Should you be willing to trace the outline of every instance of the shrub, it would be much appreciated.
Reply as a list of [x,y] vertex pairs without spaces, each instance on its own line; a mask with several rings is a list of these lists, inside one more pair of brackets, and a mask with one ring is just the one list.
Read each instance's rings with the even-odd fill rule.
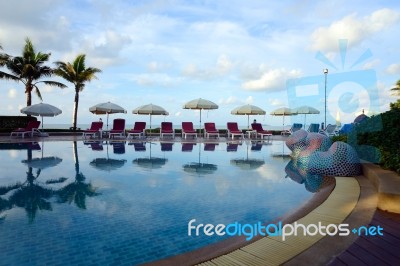
[[379,150],[380,154],[379,162],[383,167],[400,173],[400,109],[394,107],[393,109],[379,115],[373,116],[371,118],[364,121],[356,127],[357,135],[357,145],[368,145],[376,147]]

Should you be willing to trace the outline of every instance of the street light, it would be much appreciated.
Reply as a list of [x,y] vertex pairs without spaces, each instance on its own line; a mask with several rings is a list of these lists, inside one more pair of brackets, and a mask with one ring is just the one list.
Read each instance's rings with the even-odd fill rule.
[[322,70],[324,71],[323,72],[325,76],[325,115],[324,126],[326,129],[327,124],[326,126],[326,121],[327,105],[327,95],[326,91],[327,87],[327,79],[328,69],[326,68]]

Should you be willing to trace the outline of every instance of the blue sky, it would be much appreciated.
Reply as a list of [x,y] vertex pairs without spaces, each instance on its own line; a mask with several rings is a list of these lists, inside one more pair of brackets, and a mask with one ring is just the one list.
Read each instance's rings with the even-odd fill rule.
[[[151,103],[162,106],[171,114],[167,117],[153,117],[155,125],[165,120],[179,124],[183,121],[199,121],[199,113],[191,110],[182,110],[184,102],[200,97],[213,101],[219,105],[219,110],[203,112],[203,121],[213,121],[222,126],[228,121],[235,121],[244,126],[247,122],[247,117],[230,115],[230,111],[238,106],[249,103],[260,107],[269,112],[283,106],[310,105],[320,110],[321,114],[306,117],[308,122],[322,122],[324,118],[323,69],[328,68],[327,84],[328,92],[328,123],[335,123],[334,118],[339,111],[343,123],[349,122],[364,109],[370,114],[388,110],[390,102],[396,101],[389,90],[400,77],[400,48],[397,44],[400,33],[400,4],[396,1],[305,1],[115,1],[22,0],[24,1],[0,1],[0,42],[5,52],[12,55],[20,55],[26,37],[30,37],[38,51],[51,52],[51,61],[72,61],[78,53],[87,54],[87,65],[103,69],[96,80],[87,84],[85,90],[81,93],[78,123],[88,123],[99,118],[88,111],[89,107],[101,102],[111,101],[127,108],[128,114],[111,116],[125,118],[129,126],[138,120],[148,121],[147,117],[132,115],[132,110],[140,105]],[[66,82],[67,89],[40,87],[44,102],[53,104],[63,110],[63,114],[52,120],[46,119],[46,123],[71,123],[73,108],[74,91],[72,85]],[[0,115],[20,115],[19,109],[26,104],[23,84],[1,80],[0,86],[6,96],[1,98]],[[287,81],[314,81],[303,88],[320,91],[312,97],[288,97]],[[282,125],[282,118],[268,115],[256,117],[263,124]],[[347,40],[346,53],[343,66],[338,43],[340,39]],[[296,116],[286,119],[286,123],[303,122],[304,116]],[[318,52],[324,55],[337,69],[315,57]],[[366,51],[370,51],[370,56],[355,66],[351,67]],[[361,83],[364,78],[371,79],[374,85]],[[33,103],[41,102],[34,94]],[[359,71],[357,75],[351,71]]]

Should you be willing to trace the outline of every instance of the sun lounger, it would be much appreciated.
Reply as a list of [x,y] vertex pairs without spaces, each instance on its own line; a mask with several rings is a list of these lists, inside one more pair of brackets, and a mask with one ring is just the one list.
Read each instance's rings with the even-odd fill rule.
[[239,130],[238,125],[236,122],[228,122],[227,124],[228,138],[232,137],[233,140],[235,136],[238,136],[242,138],[243,140],[244,136],[243,132]]
[[328,124],[326,128],[324,130],[320,130],[320,132],[318,133],[325,134],[327,136],[334,136],[338,135],[338,133],[337,126],[335,125]]
[[296,131],[301,129],[303,125],[299,123],[294,123],[290,129],[288,130],[283,130],[281,133],[281,135],[290,135],[294,133]]
[[135,122],[133,129],[127,131],[127,138],[133,138],[133,136],[144,137],[145,135],[146,122]]
[[98,133],[100,137],[102,126],[103,128],[103,122],[97,121],[99,122],[92,122],[90,129],[85,130],[83,133],[82,137],[85,138],[87,137],[85,136],[91,136],[95,137]]
[[319,124],[313,123],[311,124],[310,124],[308,129],[307,131],[311,133],[318,133],[319,131]]
[[210,136],[216,136],[214,137],[219,138],[219,131],[216,129],[215,124],[216,123],[207,122],[209,123],[204,123],[205,136],[206,138],[210,138]]
[[173,129],[173,125],[172,122],[162,122],[161,125],[160,134],[160,138],[164,138],[165,135],[168,135],[172,137],[173,138],[175,137],[175,133]]
[[111,129],[109,133],[109,137],[111,138],[116,136],[125,137],[125,119],[114,119],[113,124],[113,128]]
[[144,142],[135,142],[134,144],[133,142],[134,150],[136,151],[140,151],[138,152],[145,151],[146,151],[146,147]]
[[191,122],[182,122],[182,138],[187,138],[187,136],[193,136],[193,138],[197,138],[197,133],[194,129],[193,127],[193,123]]
[[18,128],[12,131],[10,135],[10,137],[16,136],[17,137],[21,136],[23,138],[25,137],[25,133],[26,134],[31,137],[33,137],[34,134],[39,134],[41,133],[38,128],[39,128],[41,122],[39,121],[30,121],[25,128]]
[[118,141],[114,142],[110,142],[110,143],[113,147],[113,153],[116,154],[125,154],[125,141]]
[[264,130],[261,124],[262,123],[252,123],[251,126],[254,131],[256,131],[257,135],[255,136],[260,136],[261,140],[262,138],[263,140],[267,135],[268,139],[272,136],[272,132],[270,131]]
[[236,143],[227,143],[227,149],[226,147],[227,152],[237,152],[238,146],[240,144]]

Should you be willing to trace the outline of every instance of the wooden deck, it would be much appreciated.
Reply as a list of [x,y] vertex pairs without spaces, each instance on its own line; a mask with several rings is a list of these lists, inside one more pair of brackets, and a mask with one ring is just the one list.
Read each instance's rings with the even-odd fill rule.
[[374,215],[370,225],[383,227],[383,236],[364,236],[358,237],[356,241],[345,251],[335,258],[329,265],[400,265],[400,215],[377,210]]

